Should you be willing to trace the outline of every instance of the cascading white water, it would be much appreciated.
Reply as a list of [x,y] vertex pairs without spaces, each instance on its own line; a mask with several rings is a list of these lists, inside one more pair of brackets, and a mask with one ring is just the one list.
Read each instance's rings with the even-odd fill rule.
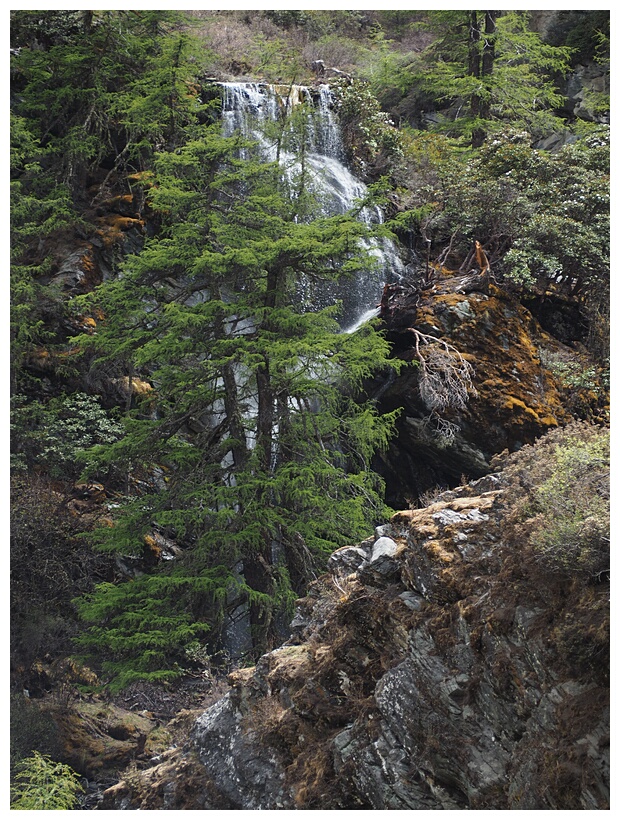
[[[367,187],[349,171],[345,164],[345,153],[341,128],[333,108],[331,92],[326,84],[313,91],[303,86],[271,86],[259,83],[222,83],[222,125],[224,135],[230,137],[238,134],[257,144],[261,156],[268,161],[280,161],[283,176],[295,191],[302,167],[300,157],[303,152],[304,187],[315,194],[318,205],[318,215],[329,216],[345,213],[367,197]],[[342,283],[301,283],[298,296],[305,310],[317,310],[341,301],[340,324],[343,332],[351,332],[378,313],[378,307],[384,282],[402,278],[404,267],[394,242],[376,239],[362,243],[368,263],[364,271]],[[231,613],[224,626],[225,640],[229,652],[236,658],[251,649],[248,607],[244,602]],[[256,443],[256,420],[258,409],[253,392],[247,389],[253,375],[240,364],[234,368],[240,407],[247,422],[245,431],[247,448],[252,449]],[[380,207],[370,206],[360,210],[360,219],[370,225],[382,223],[383,217]],[[314,364],[312,375],[320,382],[334,377],[329,359],[322,364]],[[227,329],[232,337],[237,337],[252,329],[252,321],[246,320],[247,326],[234,321]],[[271,545],[273,565],[282,563],[282,546],[276,539]],[[297,109],[303,121],[297,132],[292,124],[294,110],[302,103],[307,103],[307,117],[303,109]],[[273,468],[278,454],[278,426],[273,424]],[[236,480],[230,454],[222,465],[230,468],[229,481],[232,485]],[[214,425],[223,420],[224,406],[216,408],[223,416],[215,414],[210,421]],[[240,156],[250,159],[253,149],[240,147]],[[289,410],[294,413],[301,409],[291,397]],[[237,569],[240,579],[244,569],[239,565]],[[304,145],[299,143],[303,132]]]
[[[344,163],[344,150],[341,129],[333,110],[331,93],[328,85],[321,85],[314,94],[305,86],[275,86],[262,83],[222,83],[223,93],[222,119],[224,136],[239,133],[257,142],[265,159],[272,161],[278,159],[291,182],[300,169],[300,162],[293,150],[284,149],[275,137],[269,137],[269,124],[283,121],[299,103],[308,103],[312,110],[306,121],[304,161],[306,173],[311,181],[307,186],[316,194],[321,213],[326,216],[345,213],[366,197],[368,192],[366,185],[352,174]],[[395,244],[387,239],[374,239],[361,243],[367,254],[368,266],[355,277],[339,283],[324,283],[319,291],[308,282],[300,296],[309,310],[326,307],[338,301],[342,302],[340,324],[345,332],[351,332],[378,313],[377,307],[384,283],[402,279],[404,266]],[[359,218],[370,225],[383,222],[383,215],[378,205],[361,209]]]

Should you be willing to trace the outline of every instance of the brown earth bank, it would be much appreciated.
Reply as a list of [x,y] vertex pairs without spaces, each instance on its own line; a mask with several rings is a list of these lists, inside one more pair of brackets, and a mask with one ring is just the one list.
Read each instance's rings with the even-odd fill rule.
[[[289,641],[261,658],[254,668],[236,670],[229,677],[230,691],[199,716],[189,717],[189,736],[106,791],[101,809],[609,809],[609,710],[608,686],[609,574],[548,562],[529,542],[536,522],[523,516],[522,499],[528,492],[528,476],[564,441],[565,431],[557,430],[536,446],[492,463],[493,473],[440,495],[426,507],[401,511],[363,543],[341,548],[330,557],[329,572],[312,585],[307,597],[298,601]],[[577,425],[573,441],[598,435],[587,425]]]

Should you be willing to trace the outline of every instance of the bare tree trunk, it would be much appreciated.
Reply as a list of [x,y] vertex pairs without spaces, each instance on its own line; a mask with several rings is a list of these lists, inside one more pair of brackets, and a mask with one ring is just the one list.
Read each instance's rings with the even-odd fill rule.
[[[490,115],[490,100],[488,92],[488,78],[492,75],[495,58],[495,36],[497,11],[485,11],[484,43],[480,50],[480,42],[482,35],[477,12],[470,12],[469,65],[469,71],[470,75],[480,80],[479,91],[473,94],[471,100],[471,115],[480,120],[488,119]],[[486,137],[486,130],[480,124],[472,132],[472,147],[476,148],[482,145]]]
[[[261,533],[261,547],[243,559],[244,577],[251,588],[263,596],[262,601],[250,601],[250,622],[254,654],[258,656],[273,646],[275,639],[275,631],[273,621],[273,601],[275,594],[275,584],[272,567],[272,533],[265,527]],[[265,355],[263,361],[256,369],[257,397],[258,401],[256,443],[259,476],[266,482],[273,471],[275,407],[276,400],[269,356]],[[271,311],[277,306],[280,281],[278,270],[268,270],[267,287],[264,300],[264,307]],[[264,488],[262,502],[266,506],[270,506],[269,490]],[[269,330],[269,312],[262,329]]]

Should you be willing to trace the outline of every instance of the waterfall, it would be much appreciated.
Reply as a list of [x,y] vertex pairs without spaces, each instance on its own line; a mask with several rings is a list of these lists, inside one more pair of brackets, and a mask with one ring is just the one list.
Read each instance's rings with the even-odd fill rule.
[[[285,146],[274,136],[269,135],[269,124],[285,121],[299,104],[307,103],[310,112],[305,123],[305,170],[310,179],[308,186],[316,194],[322,215],[329,216],[345,213],[366,197],[369,189],[345,166],[345,154],[340,125],[334,112],[329,85],[320,85],[316,91],[303,86],[270,85],[263,83],[221,83],[223,90],[222,120],[224,136],[239,133],[257,142],[264,158],[269,161],[279,160],[288,179],[292,181],[301,168],[295,149],[300,150],[292,131],[282,130],[286,137]],[[378,313],[378,305],[384,283],[399,280],[404,276],[404,266],[394,241],[383,238],[362,242],[368,261],[368,267],[353,278],[337,283],[323,283],[319,291],[316,286],[306,282],[300,289],[300,300],[308,310],[318,310],[339,301],[343,304],[339,322],[344,332],[351,332]],[[383,223],[383,214],[378,205],[361,209],[360,218],[369,225]]]
[[[295,192],[302,167],[300,157],[303,153],[304,188],[316,194],[318,216],[332,216],[345,213],[367,197],[369,189],[346,168],[342,131],[334,109],[332,95],[327,84],[312,90],[303,86],[270,85],[254,82],[220,83],[222,91],[222,132],[227,138],[238,134],[255,144],[254,148],[240,147],[240,156],[249,159],[257,154],[267,161],[279,161],[283,177]],[[342,332],[351,332],[377,314],[384,283],[403,278],[404,267],[395,244],[387,239],[374,239],[361,242],[368,265],[354,277],[340,282],[301,282],[297,296],[303,309],[309,311],[322,309],[338,302],[343,304],[339,319]],[[248,602],[234,602],[234,592],[228,602],[236,607],[225,620],[223,630],[224,642],[232,657],[239,657],[251,650]],[[251,375],[241,364],[235,366],[234,373],[240,395],[244,395],[243,413],[248,422],[246,432],[248,448],[256,446],[254,421],[259,409],[246,388]],[[369,225],[381,224],[384,215],[378,206],[362,208],[358,217]],[[272,563],[276,565],[283,563],[282,545],[276,539],[271,543]],[[246,326],[233,321],[229,330],[231,337],[239,336],[253,327],[249,319]],[[330,364],[326,358],[323,372],[311,372],[317,381],[330,378]],[[278,455],[278,426],[273,425],[273,469]],[[243,575],[243,566],[239,563],[235,572],[241,581]],[[279,625],[285,635],[288,620],[282,620]],[[289,399],[291,413],[297,412],[293,399]],[[221,419],[215,414],[211,422],[216,425]],[[234,471],[231,466],[230,482],[235,483]]]

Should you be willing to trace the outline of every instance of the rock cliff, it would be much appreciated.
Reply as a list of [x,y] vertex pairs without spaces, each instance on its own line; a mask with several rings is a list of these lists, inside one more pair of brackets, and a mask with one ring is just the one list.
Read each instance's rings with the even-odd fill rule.
[[539,562],[514,514],[537,448],[525,447],[523,453],[493,463],[493,473],[440,495],[428,507],[401,511],[362,544],[344,547],[331,555],[329,570],[298,603],[291,637],[283,646],[263,656],[255,668],[238,670],[229,677],[230,691],[196,719],[187,741],[106,792],[102,809],[606,809],[609,804],[609,739],[607,642],[609,588],[607,574],[580,576]]
[[[463,477],[476,478],[488,473],[491,457],[505,449],[516,450],[569,418],[556,381],[542,363],[543,350],[562,347],[515,298],[478,274],[460,276],[450,272],[437,271],[429,288],[406,290],[396,290],[382,305],[382,316],[394,355],[407,363],[397,378],[370,386],[368,391],[375,395],[382,412],[401,408],[397,435],[387,453],[377,459],[376,468],[388,481],[388,502],[397,509],[430,488],[453,486]],[[459,385],[467,391],[462,400],[455,400]],[[459,372],[459,365],[469,367],[469,379]],[[424,391],[425,368],[431,389]],[[443,385],[446,395],[436,395]]]

